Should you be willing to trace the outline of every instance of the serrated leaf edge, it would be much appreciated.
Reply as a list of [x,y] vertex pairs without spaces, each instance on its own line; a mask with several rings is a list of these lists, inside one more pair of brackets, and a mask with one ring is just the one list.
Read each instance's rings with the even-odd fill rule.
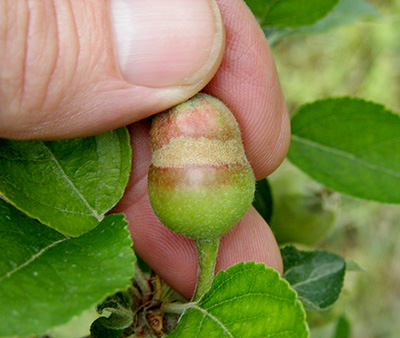
[[[58,327],[67,323],[73,319],[77,317],[85,311],[94,307],[102,301],[100,300],[95,301],[79,312],[68,318],[64,321],[56,324],[47,328],[46,328],[45,332],[32,332],[27,335],[30,336],[42,335]],[[120,216],[121,220],[125,222],[125,226],[120,228],[126,231],[125,232],[127,236],[124,239],[123,244],[127,243],[129,242],[133,247],[133,241],[128,229],[129,223],[126,219],[126,216],[123,214],[112,214],[110,215],[116,216]],[[123,287],[119,287],[109,292],[101,298],[103,299],[115,293],[126,289],[131,286],[131,280],[129,279]],[[58,242],[62,242],[66,240],[76,240],[79,238],[65,238],[54,243],[57,244],[61,244]],[[135,268],[135,256],[133,253],[132,270],[133,272]],[[56,245],[50,245],[45,251],[51,248],[49,247],[53,247]],[[87,235],[86,233],[81,236]],[[4,337],[7,338],[9,337]]]
[[308,108],[310,106],[326,102],[336,102],[334,101],[341,102],[339,101],[348,102],[357,102],[370,104],[374,106],[378,107],[383,111],[390,114],[400,118],[399,114],[390,110],[383,105],[383,104],[375,102],[371,100],[367,100],[362,98],[347,96],[344,96],[340,97],[333,97],[322,99],[318,99],[312,102],[306,103],[299,107],[296,112],[295,112],[291,118],[291,120],[295,119],[298,114],[304,109]]
[[[204,294],[200,300],[184,310],[179,320],[182,319],[186,312],[192,309],[202,313],[203,317],[200,323],[201,324],[203,321],[207,316],[221,327],[226,334],[231,338],[236,338],[220,320],[208,312],[209,308],[202,308],[200,303],[207,301],[223,284],[239,274],[245,273],[253,267],[254,267],[260,271],[270,271],[274,273],[272,276],[277,281],[279,281],[286,285],[288,290],[294,298],[290,299],[262,293],[261,295],[265,295],[277,299],[294,303],[294,306],[299,309],[305,320],[306,314],[301,301],[299,300],[297,291],[293,289],[288,281],[280,276],[279,272],[272,268],[267,266],[263,263],[258,263],[254,261],[242,262],[236,264],[225,270],[220,271],[214,279],[213,284],[215,283],[225,275],[229,273],[229,269],[235,268],[236,269],[240,268],[241,270],[231,276],[231,278],[224,280],[222,284],[218,286],[215,290],[211,290]],[[272,337],[276,335],[280,335],[284,332],[279,332],[279,333],[270,335],[267,337]],[[211,308],[221,304],[222,303],[212,306]],[[308,331],[307,323],[305,323],[306,327]],[[202,328],[200,324],[199,326],[199,330]],[[284,331],[287,332],[294,332],[292,331]]]

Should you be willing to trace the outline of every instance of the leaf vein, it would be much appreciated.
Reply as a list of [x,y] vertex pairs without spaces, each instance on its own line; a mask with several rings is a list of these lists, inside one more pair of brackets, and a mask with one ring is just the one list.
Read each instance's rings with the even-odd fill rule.
[[218,325],[219,325],[226,334],[231,338],[235,338],[231,332],[229,330],[218,318],[214,316],[204,309],[198,306],[194,306],[193,309],[196,310],[197,310],[203,314],[204,314],[204,317],[202,318],[208,317]]
[[45,159],[40,159],[22,158],[12,157],[8,157],[4,154],[0,154],[0,158],[2,158],[8,161],[23,162],[46,162],[49,160]]
[[203,316],[199,324],[198,330],[195,337],[196,338],[198,337],[200,332],[205,318],[206,318],[206,314],[203,313]]
[[288,302],[292,302],[292,300],[287,298],[277,296],[272,294],[266,293],[249,293],[242,295],[233,297],[220,302],[213,305],[213,306],[205,308],[209,311],[219,306],[239,299],[248,297],[257,296],[266,297],[279,300]]
[[[293,284],[291,284],[291,287],[294,288],[300,286],[304,284],[307,284],[311,282],[317,281],[326,277],[330,275],[334,275],[339,272],[337,271],[333,271],[335,272],[330,271],[323,274],[320,274],[316,276],[300,282]],[[289,270],[288,271],[289,273]]]
[[50,249],[63,242],[69,239],[69,237],[66,237],[62,239],[57,241],[56,241],[49,245],[43,248],[26,261],[4,275],[5,276],[0,277],[0,283],[7,278],[9,278],[14,274],[20,270],[26,267],[37,259]]

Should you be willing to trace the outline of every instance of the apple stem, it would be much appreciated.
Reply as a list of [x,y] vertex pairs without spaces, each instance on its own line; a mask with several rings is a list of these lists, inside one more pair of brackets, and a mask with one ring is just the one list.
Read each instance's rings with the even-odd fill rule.
[[219,238],[215,239],[207,240],[195,240],[198,258],[198,278],[195,292],[192,301],[199,301],[202,296],[209,290],[212,284],[214,277],[217,256],[219,244]]

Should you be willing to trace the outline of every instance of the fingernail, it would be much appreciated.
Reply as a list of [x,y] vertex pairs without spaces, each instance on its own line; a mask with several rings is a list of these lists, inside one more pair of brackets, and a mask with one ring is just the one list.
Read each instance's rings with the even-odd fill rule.
[[198,81],[214,67],[220,57],[223,46],[223,27],[217,7],[213,0],[110,0],[111,14],[116,56],[119,63],[121,73],[125,80],[133,84],[159,88],[172,86],[191,85]]

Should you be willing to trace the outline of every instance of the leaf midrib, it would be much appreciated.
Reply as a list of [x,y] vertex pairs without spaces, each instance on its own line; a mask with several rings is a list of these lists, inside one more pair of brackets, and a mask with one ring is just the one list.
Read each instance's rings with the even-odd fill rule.
[[[302,285],[317,281],[330,275],[334,275],[338,273],[338,272],[344,268],[340,268],[342,269],[338,269],[338,271],[330,271],[323,274],[320,274],[314,277],[309,278],[305,280],[291,285],[292,288],[295,288]],[[289,273],[291,269],[290,269],[286,272]]]
[[378,165],[367,162],[351,153],[318,143],[309,139],[303,138],[297,135],[292,135],[291,138],[298,143],[306,145],[316,149],[326,151],[327,153],[335,155],[344,158],[348,160],[359,164],[364,167],[396,178],[400,178],[400,173]]
[[55,164],[59,170],[65,180],[71,188],[74,193],[80,198],[83,203],[91,212],[94,217],[99,221],[103,220],[103,216],[98,213],[89,203],[85,197],[75,185],[72,181],[68,176],[64,170],[54,154],[50,149],[48,146],[43,143],[42,143],[44,147],[48,152],[50,156],[50,158]]

